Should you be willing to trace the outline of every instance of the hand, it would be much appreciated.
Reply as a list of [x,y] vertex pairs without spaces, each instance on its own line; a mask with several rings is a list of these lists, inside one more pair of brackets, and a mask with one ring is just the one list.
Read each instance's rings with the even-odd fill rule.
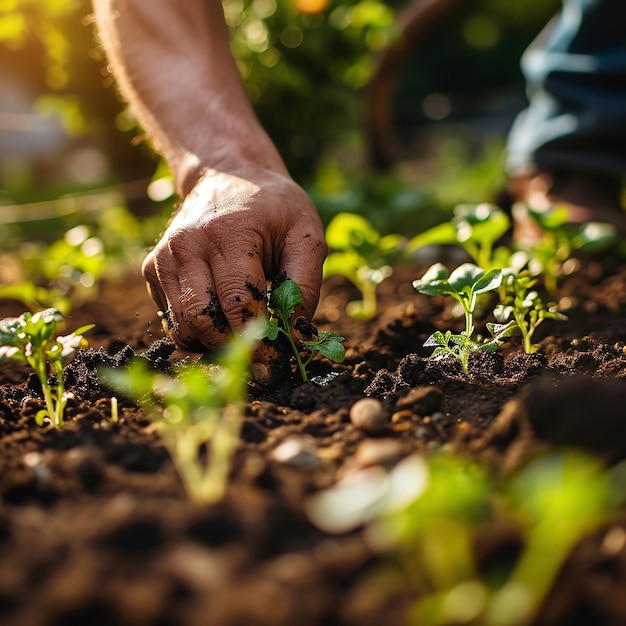
[[144,261],[143,270],[151,297],[164,312],[171,338],[182,347],[193,349],[212,348],[226,343],[231,332],[241,331],[244,325],[265,309],[265,295],[268,280],[283,272],[300,286],[305,301],[303,314],[311,319],[317,305],[322,275],[322,265],[327,252],[322,225],[316,210],[306,194],[288,175],[254,165],[229,174],[208,169],[185,197],[163,236]]

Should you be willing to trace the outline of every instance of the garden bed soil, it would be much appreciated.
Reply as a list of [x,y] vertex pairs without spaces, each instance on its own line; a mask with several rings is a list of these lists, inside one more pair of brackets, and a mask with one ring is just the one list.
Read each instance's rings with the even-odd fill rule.
[[[89,334],[91,347],[74,359],[67,372],[67,385],[77,398],[67,407],[68,424],[61,430],[36,426],[34,416],[41,404],[35,379],[19,363],[0,366],[0,623],[4,626],[370,626],[399,626],[416,594],[401,573],[372,551],[359,530],[333,536],[315,527],[304,512],[307,498],[357,467],[376,462],[391,464],[413,452],[453,451],[490,463],[496,472],[509,472],[546,445],[583,447],[613,464],[626,457],[626,354],[626,266],[607,268],[589,259],[563,283],[556,297],[568,315],[568,322],[546,322],[539,332],[540,352],[528,357],[515,341],[496,354],[474,359],[466,376],[455,363],[429,361],[422,345],[433,329],[459,328],[459,321],[450,317],[449,302],[415,293],[410,284],[424,268],[401,267],[380,288],[380,317],[370,322],[352,320],[344,314],[344,305],[358,294],[341,278],[326,280],[315,324],[346,336],[347,358],[341,366],[315,360],[312,375],[340,374],[330,382],[298,385],[289,381],[273,389],[251,389],[245,419],[226,497],[218,505],[202,506],[190,503],[153,426],[131,401],[121,401],[119,422],[111,422],[110,393],[99,385],[94,369],[99,362],[120,365],[135,352],[160,367],[186,356],[164,340],[156,312],[138,275],[102,286],[98,299],[86,303],[68,317],[68,332],[85,323],[97,324]],[[571,554],[535,623],[548,626],[626,625],[626,551],[623,545],[607,554],[603,530],[583,540]],[[365,395],[381,400],[392,417],[381,431],[369,434],[350,423],[349,408]],[[491,531],[481,549],[493,555],[510,547],[510,533]],[[17,303],[2,302],[0,317],[22,313]],[[297,452],[290,455],[278,447],[289,439]]]

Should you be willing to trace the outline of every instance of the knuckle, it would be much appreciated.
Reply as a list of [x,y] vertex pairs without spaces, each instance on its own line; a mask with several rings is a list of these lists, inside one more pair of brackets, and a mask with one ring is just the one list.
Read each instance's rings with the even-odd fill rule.
[[183,231],[175,231],[168,235],[167,244],[167,248],[174,260],[178,260],[189,255],[189,236]]
[[248,310],[254,309],[255,314],[259,303],[255,301],[249,291],[233,285],[222,290],[220,296],[220,301],[221,307],[225,315],[229,317],[234,315],[245,309]]
[[154,253],[150,253],[144,260],[141,267],[142,274],[145,279],[150,283],[154,283],[158,282],[157,272],[156,271]]

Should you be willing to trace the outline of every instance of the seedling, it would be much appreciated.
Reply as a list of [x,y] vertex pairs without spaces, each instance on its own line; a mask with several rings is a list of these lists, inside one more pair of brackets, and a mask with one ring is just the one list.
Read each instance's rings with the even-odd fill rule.
[[349,280],[361,291],[362,299],[351,302],[346,306],[346,312],[352,317],[360,319],[372,319],[377,313],[377,286],[392,274],[392,266],[404,255],[403,248],[406,242],[404,236],[393,234],[381,236],[372,224],[362,216],[350,213],[338,213],[328,225],[325,234],[330,252],[324,264],[324,277],[336,274],[344,276]]
[[[28,363],[40,381],[46,407],[38,412],[35,417],[37,424],[42,425],[47,417],[55,428],[61,428],[64,422],[63,416],[65,407],[70,396],[64,389],[63,362],[80,347],[87,347],[87,341],[82,335],[93,327],[93,324],[83,326],[68,335],[56,335],[57,326],[65,319],[58,309],[50,308],[33,314],[27,311],[17,318],[8,318],[0,321],[0,363],[11,359]],[[56,383],[50,381],[50,369],[55,376]]]
[[93,287],[112,263],[105,261],[104,244],[98,236],[90,236],[90,231],[86,225],[79,225],[65,232],[63,237],[45,247],[39,244],[23,244],[19,251],[19,264],[16,269],[17,279],[0,287],[0,297],[20,301],[33,313],[44,308],[56,308],[66,316],[73,307],[81,303],[94,293]]
[[[318,353],[333,362],[340,363],[345,359],[345,349],[342,343],[345,339],[331,331],[318,331],[313,327],[302,317],[296,318],[292,327],[292,320],[296,307],[304,303],[300,288],[294,280],[287,279],[270,292],[269,307],[270,316],[263,336],[274,342],[282,334],[287,340],[293,352],[297,367],[303,382],[309,381],[306,368]],[[304,338],[297,338],[296,333]]]
[[63,315],[67,315],[71,309],[71,304],[70,299],[57,288],[51,287],[51,288],[40,286],[29,280],[25,280],[21,282],[6,284],[0,286],[0,299],[14,300],[20,302],[32,313],[45,308],[53,308],[60,311]]
[[496,350],[499,345],[497,337],[485,343],[480,343],[472,339],[474,328],[474,312],[478,296],[495,290],[501,285],[503,275],[501,270],[497,269],[486,271],[471,263],[463,264],[450,273],[442,263],[436,263],[428,269],[421,279],[413,281],[413,286],[418,292],[433,296],[451,296],[462,306],[465,320],[465,329],[459,334],[453,334],[450,330],[444,333],[437,331],[426,340],[423,346],[436,348],[431,357],[436,359],[453,356],[461,361],[463,372],[467,373],[469,354],[478,350],[490,352]]
[[506,264],[510,252],[505,246],[495,247],[498,240],[506,233],[510,226],[510,220],[504,211],[493,205],[483,203],[478,205],[461,204],[455,207],[452,220],[438,225],[413,237],[409,242],[407,248],[409,252],[414,252],[427,245],[457,245],[463,248],[472,260],[480,267],[487,269],[501,267]]
[[124,369],[107,368],[101,371],[102,380],[118,392],[138,402],[149,419],[153,421],[175,465],[187,493],[192,500],[201,503],[211,503],[223,498],[232,460],[237,445],[244,412],[250,356],[258,341],[259,325],[252,323],[241,336],[234,337],[213,365],[184,364],[175,369],[174,376],[149,370],[145,360],[136,358]]
[[600,222],[589,222],[579,225],[568,224],[569,214],[566,208],[557,205],[547,210],[536,210],[522,203],[516,203],[512,208],[515,219],[532,221],[536,223],[542,235],[534,245],[519,246],[520,252],[526,256],[526,261],[530,275],[543,277],[544,285],[549,292],[554,292],[563,273],[563,267],[566,260],[570,258],[573,252],[581,252],[598,253],[606,250],[615,244],[618,239],[618,233],[613,225]]
[[494,315],[500,324],[490,326],[498,331],[501,336],[509,336],[519,333],[522,337],[524,351],[528,354],[538,351],[538,346],[532,343],[533,336],[538,327],[547,319],[562,321],[568,319],[565,315],[559,312],[556,303],[545,304],[536,290],[531,290],[538,281],[525,272],[519,274],[511,273],[507,274],[502,285],[501,301],[494,310]]
[[[584,537],[600,529],[617,516],[625,494],[620,476],[624,467],[607,470],[598,461],[576,451],[549,452],[532,459],[505,480],[496,478],[486,465],[447,454],[425,457],[414,455],[407,457],[388,472],[380,466],[368,467],[312,497],[307,504],[307,512],[314,523],[327,532],[344,533],[364,526],[363,536],[369,547],[393,562],[395,572],[399,563],[419,598],[411,612],[409,624],[480,624],[486,626],[525,626],[536,623],[537,615],[572,548]],[[494,565],[480,561],[476,548],[486,528],[516,528],[520,538],[520,550],[513,563],[508,567],[500,560]]]

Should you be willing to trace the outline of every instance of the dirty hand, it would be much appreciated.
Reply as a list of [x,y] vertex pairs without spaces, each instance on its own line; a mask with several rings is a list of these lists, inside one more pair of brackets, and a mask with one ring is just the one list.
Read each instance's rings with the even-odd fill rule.
[[268,280],[283,272],[299,284],[305,304],[303,314],[311,318],[319,298],[323,262],[327,251],[321,222],[314,206],[304,191],[286,174],[256,166],[229,173],[207,170],[184,199],[163,236],[144,261],[143,272],[151,296],[164,313],[170,336],[181,347],[197,350],[219,346],[227,343],[230,332],[238,332],[265,307],[265,294]]

